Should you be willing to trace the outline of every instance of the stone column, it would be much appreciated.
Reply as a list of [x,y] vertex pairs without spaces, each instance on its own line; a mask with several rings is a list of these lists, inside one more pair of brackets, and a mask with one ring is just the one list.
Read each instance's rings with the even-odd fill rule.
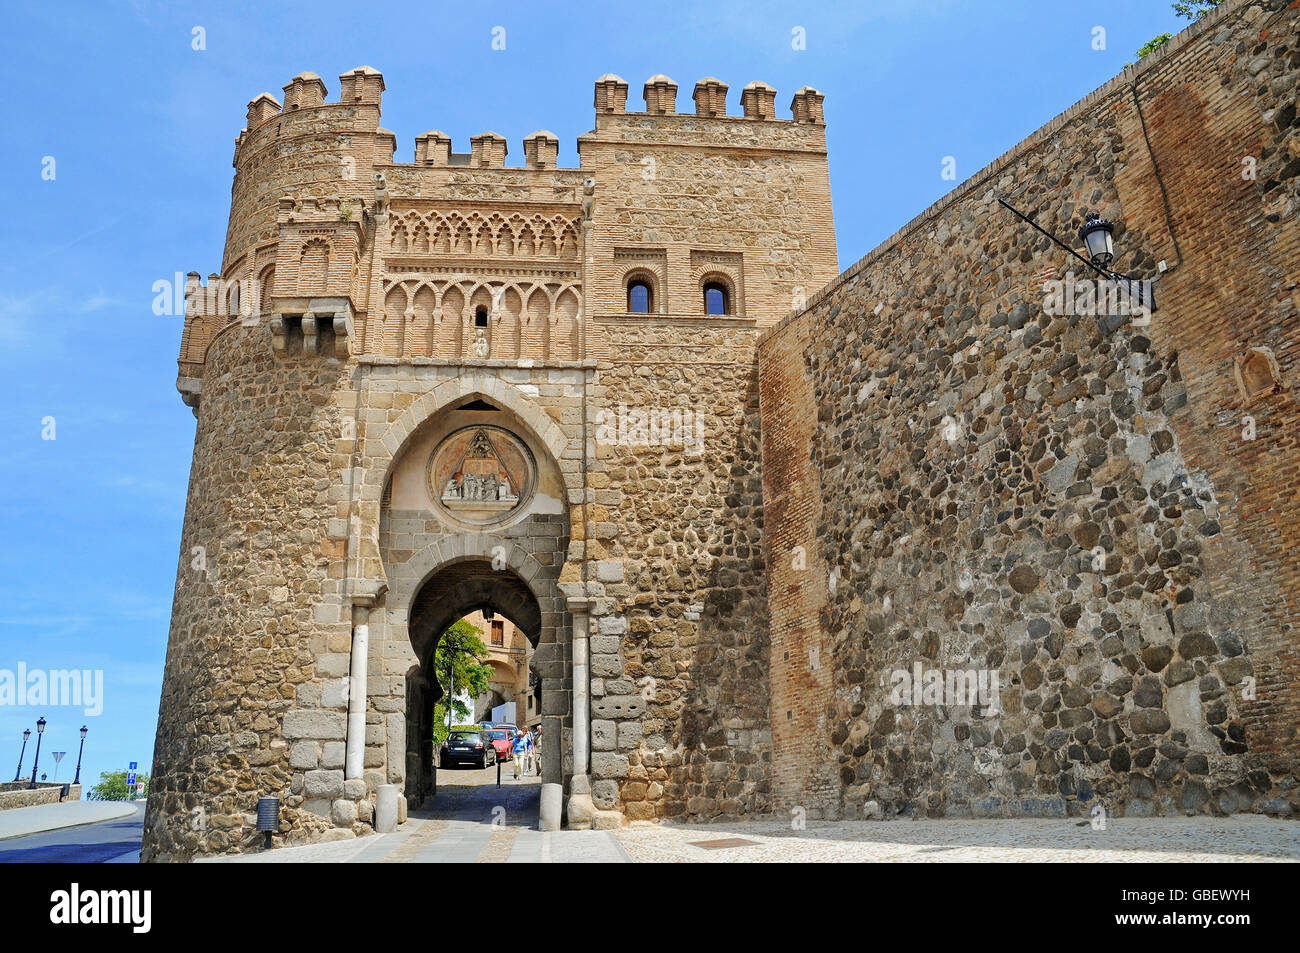
[[353,607],[353,634],[351,651],[346,744],[345,777],[350,780],[363,778],[366,719],[368,662],[368,622],[369,608],[357,605]]
[[572,617],[572,668],[573,768],[567,812],[568,827],[572,829],[585,829],[591,826],[594,810],[590,785],[590,674],[588,633],[589,625],[588,602],[585,597],[568,599],[568,607]]

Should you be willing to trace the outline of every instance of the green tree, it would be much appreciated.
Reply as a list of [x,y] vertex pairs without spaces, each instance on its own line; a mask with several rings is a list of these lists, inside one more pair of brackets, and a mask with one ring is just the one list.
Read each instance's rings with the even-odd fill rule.
[[1171,4],[1177,15],[1191,20],[1199,20],[1220,4],[1223,0],[1176,0]]
[[[1199,20],[1220,4],[1223,0],[1174,0],[1172,8],[1177,16],[1194,21]],[[1160,47],[1173,37],[1171,33],[1166,32],[1158,35],[1141,47],[1136,54],[1140,59]]]
[[443,698],[434,706],[434,742],[441,743],[447,735],[447,704],[451,703],[453,725],[470,719],[474,713],[464,703],[452,697],[448,671],[454,673],[455,694],[465,693],[474,699],[488,689],[492,672],[491,667],[482,663],[489,653],[481,638],[479,629],[463,619],[452,624],[442,635],[435,654],[435,675],[444,692]]
[[146,773],[137,773],[136,780],[145,784],[145,795],[138,795],[134,786],[128,788],[126,771],[101,772],[99,783],[90,788],[86,796],[87,800],[108,801],[124,801],[147,795],[149,787],[150,776]]

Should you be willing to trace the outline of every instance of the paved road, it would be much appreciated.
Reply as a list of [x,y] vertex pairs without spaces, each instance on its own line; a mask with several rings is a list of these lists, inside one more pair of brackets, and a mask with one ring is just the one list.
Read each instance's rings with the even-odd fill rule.
[[441,769],[438,774],[438,793],[393,833],[212,859],[205,862],[274,863],[517,863],[628,862],[628,855],[608,831],[565,831],[543,832],[538,829],[538,813],[541,784],[537,777],[514,780],[510,763],[502,768],[502,786],[497,789],[495,768]]
[[0,841],[0,863],[85,863],[128,862],[137,861],[142,837],[144,803],[136,803],[134,815],[115,820],[29,835]]

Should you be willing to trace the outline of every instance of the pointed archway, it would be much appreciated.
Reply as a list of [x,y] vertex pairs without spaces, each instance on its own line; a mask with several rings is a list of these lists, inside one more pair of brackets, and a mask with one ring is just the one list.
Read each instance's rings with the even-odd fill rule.
[[[433,788],[434,738],[433,710],[445,693],[446,675],[432,669],[441,637],[454,622],[474,612],[488,610],[509,620],[522,632],[535,651],[544,641],[555,644],[554,623],[546,625],[537,595],[517,572],[489,559],[471,558],[443,565],[431,573],[420,586],[412,600],[408,632],[416,661],[408,673],[406,705],[407,745],[406,795],[409,804],[420,804]],[[561,774],[558,753],[542,751],[543,778],[560,782]],[[550,735],[559,737],[558,718]],[[540,672],[545,690],[548,679]]]

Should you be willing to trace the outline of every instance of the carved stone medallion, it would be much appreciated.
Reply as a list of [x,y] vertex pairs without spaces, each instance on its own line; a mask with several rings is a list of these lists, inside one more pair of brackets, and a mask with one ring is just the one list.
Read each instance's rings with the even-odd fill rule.
[[474,425],[457,430],[443,439],[432,452],[428,469],[430,493],[437,506],[455,519],[467,523],[482,525],[502,522],[526,504],[535,489],[536,470],[532,455],[525,444],[509,431],[491,425]]

